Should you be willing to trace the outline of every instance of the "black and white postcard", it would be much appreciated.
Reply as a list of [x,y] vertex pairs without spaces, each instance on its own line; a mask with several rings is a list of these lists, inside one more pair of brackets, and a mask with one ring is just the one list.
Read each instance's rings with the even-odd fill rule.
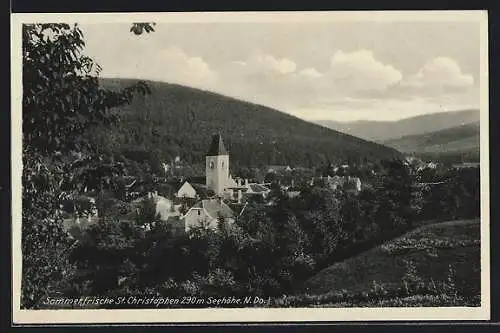
[[13,319],[16,324],[277,322],[443,320],[490,320],[488,88],[488,24],[486,11],[369,11],[365,12],[255,12],[67,14],[12,14],[12,207]]

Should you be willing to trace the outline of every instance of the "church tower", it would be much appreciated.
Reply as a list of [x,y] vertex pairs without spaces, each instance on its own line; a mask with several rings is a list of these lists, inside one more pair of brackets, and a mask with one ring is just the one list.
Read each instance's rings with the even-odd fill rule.
[[214,191],[216,195],[221,195],[226,187],[229,183],[229,154],[224,145],[222,137],[220,133],[213,136],[211,144],[206,156],[206,186],[210,189]]

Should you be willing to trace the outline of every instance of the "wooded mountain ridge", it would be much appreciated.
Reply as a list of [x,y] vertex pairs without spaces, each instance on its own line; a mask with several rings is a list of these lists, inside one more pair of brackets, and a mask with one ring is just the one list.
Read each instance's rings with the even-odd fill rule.
[[406,153],[453,153],[475,151],[479,154],[480,135],[480,125],[478,121],[473,123],[457,126],[433,132],[415,135],[410,135],[399,138],[386,141],[384,143],[389,146]]
[[329,120],[319,120],[314,122],[323,126],[368,140],[382,143],[388,140],[400,138],[404,136],[423,134],[472,123],[479,122],[480,114],[479,110],[460,110],[462,111],[442,112],[417,116],[395,121],[368,121],[340,122]]
[[[186,163],[204,165],[204,158],[211,138],[214,133],[220,132],[229,151],[232,165],[257,166],[273,164],[310,167],[333,163],[354,162],[399,157],[400,153],[391,148],[317,125],[268,107],[254,104],[210,92],[169,83],[146,81],[151,91],[149,95],[134,98],[131,104],[114,110],[120,117],[119,123],[111,128],[98,126],[89,131],[89,138],[103,151],[139,162],[147,160],[156,165],[163,161],[171,161],[177,156]],[[111,90],[119,90],[137,81],[133,79],[106,79],[99,79],[102,86]]]

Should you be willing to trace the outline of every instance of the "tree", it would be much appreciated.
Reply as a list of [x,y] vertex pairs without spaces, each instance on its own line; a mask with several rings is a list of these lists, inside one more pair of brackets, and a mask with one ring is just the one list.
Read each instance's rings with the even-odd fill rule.
[[[100,67],[82,53],[85,44],[83,34],[77,25],[61,24],[25,24],[22,28],[23,81],[23,196],[22,237],[23,268],[22,277],[21,308],[35,308],[40,306],[40,300],[47,295],[63,289],[68,277],[75,271],[68,259],[68,252],[73,241],[67,234],[62,225],[60,206],[63,200],[74,198],[82,186],[80,177],[75,173],[74,168],[84,166],[85,162],[92,161],[89,156],[98,154],[98,147],[92,147],[82,134],[93,124],[111,125],[117,118],[109,111],[115,107],[130,102],[135,92],[148,93],[147,85],[140,82],[121,91],[111,91],[100,88],[98,78]],[[77,159],[84,163],[73,165],[72,150],[81,155]]]
[[61,151],[72,149],[90,148],[85,142],[81,142],[81,134],[92,124],[108,124],[117,119],[109,112],[111,108],[129,102],[137,91],[144,93],[148,92],[147,86],[141,82],[120,92],[114,92],[100,88],[98,78],[101,68],[91,59],[82,54],[85,44],[83,38],[83,34],[77,25],[71,26],[67,24],[24,24],[23,29],[23,137],[26,147],[32,148],[44,153],[52,153],[57,150]]
[[74,294],[74,296],[91,295],[104,295],[111,290],[118,288],[120,277],[132,278],[136,281],[136,277],[142,262],[142,253],[137,251],[136,243],[141,239],[138,229],[134,229],[133,226],[127,223],[120,223],[116,220],[107,218],[93,225],[84,233],[75,248],[70,254],[72,262],[76,264],[78,268],[79,274],[71,279]]
[[356,242],[362,239],[363,235],[362,234],[363,223],[362,222],[362,207],[361,202],[358,197],[353,194],[349,192],[342,193],[340,213],[344,232],[344,242]]
[[140,203],[140,206],[137,208],[136,223],[139,226],[148,226],[150,227],[160,220],[160,216],[156,209],[156,202],[154,198],[145,197]]
[[378,208],[376,214],[376,220],[380,227],[382,232],[389,232],[395,229],[411,225],[413,216],[412,206],[413,198],[412,180],[408,170],[401,160],[395,159],[393,160],[386,160],[382,161],[383,172],[380,177],[376,190],[378,199]]

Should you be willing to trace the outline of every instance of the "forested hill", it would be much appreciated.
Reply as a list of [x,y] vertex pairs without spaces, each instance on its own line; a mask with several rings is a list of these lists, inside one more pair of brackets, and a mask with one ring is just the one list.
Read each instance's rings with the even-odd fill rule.
[[475,151],[479,155],[480,133],[480,126],[479,122],[475,122],[469,124],[453,127],[438,131],[417,135],[412,135],[404,136],[400,138],[386,141],[385,144],[406,153],[441,153],[464,152]]
[[339,122],[329,120],[317,121],[316,123],[335,130],[369,140],[382,143],[392,139],[397,139],[404,136],[411,135],[416,135],[438,131],[453,127],[476,122],[479,122],[480,114],[479,109],[473,110],[464,110],[448,112],[441,112],[416,116],[395,121],[369,121]]
[[[391,148],[364,140],[310,123],[277,110],[209,92],[177,85],[159,82],[147,82],[152,94],[142,97],[136,97],[132,104],[119,109],[121,122],[111,130],[94,129],[90,136],[100,147],[113,153],[121,154],[128,159],[146,159],[150,158],[163,161],[169,161],[178,155],[187,163],[204,165],[204,157],[212,135],[220,130],[231,156],[231,162],[239,165],[254,166],[273,164],[284,164],[309,167],[330,162],[358,161],[397,157],[400,153]],[[129,79],[101,79],[101,85],[112,90],[125,87],[137,81]]]

